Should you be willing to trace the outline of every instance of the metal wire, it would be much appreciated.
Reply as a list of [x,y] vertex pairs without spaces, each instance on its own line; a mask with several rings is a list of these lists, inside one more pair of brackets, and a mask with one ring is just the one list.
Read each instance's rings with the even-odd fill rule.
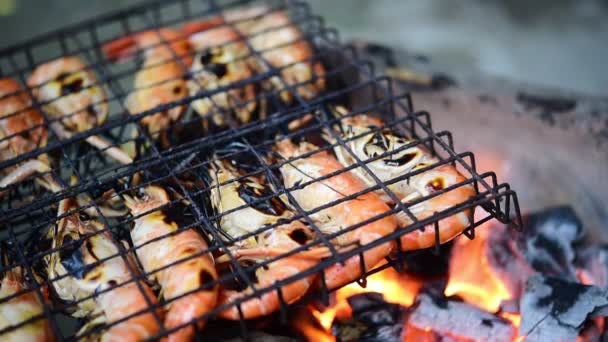
[[[51,160],[51,170],[1,190],[0,241],[7,244],[16,259],[0,267],[3,274],[22,266],[28,279],[16,293],[0,298],[0,305],[7,305],[27,293],[34,293],[43,307],[39,315],[24,318],[18,325],[0,328],[0,336],[42,320],[48,321],[57,339],[79,338],[101,333],[135,316],[152,313],[161,329],[155,338],[163,337],[183,327],[216,317],[224,310],[236,307],[241,316],[240,327],[245,338],[249,332],[241,306],[248,300],[271,292],[277,293],[281,317],[285,319],[288,306],[283,291],[286,285],[311,276],[319,277],[319,294],[326,298],[329,291],[324,272],[330,266],[358,256],[360,267],[359,284],[365,286],[365,277],[379,269],[367,269],[363,257],[369,249],[394,241],[400,247],[400,237],[412,231],[432,228],[438,242],[439,220],[476,207],[488,214],[475,221],[471,209],[466,235],[473,239],[475,227],[493,218],[521,229],[521,218],[516,194],[505,184],[499,184],[493,172],[478,174],[473,153],[455,153],[450,132],[433,132],[429,113],[414,111],[409,94],[394,94],[390,79],[375,76],[372,64],[359,59],[353,51],[341,45],[336,31],[326,27],[322,19],[312,14],[308,5],[298,1],[267,2],[267,11],[254,19],[279,10],[289,14],[292,22],[251,34],[238,30],[237,26],[250,19],[226,20],[225,12],[245,5],[261,5],[256,1],[170,0],[150,2],[86,21],[0,51],[0,69],[2,77],[17,78],[24,86],[23,91],[31,101],[29,107],[13,113],[4,113],[0,120],[11,120],[31,108],[42,113],[44,124],[0,137],[0,175],[4,175],[28,160],[46,158]],[[116,66],[103,54],[101,46],[117,38],[161,27],[178,27],[186,22],[218,15],[225,19],[223,24],[239,32],[238,41],[246,43],[248,54],[239,58],[256,61],[262,68],[250,78],[209,90],[199,83],[199,92],[139,113],[130,113],[125,102],[130,93],[146,88],[134,88],[133,77],[143,67],[135,61]],[[99,83],[89,85],[104,87],[111,117],[92,128],[61,138],[52,128],[78,113],[49,114],[47,106],[58,100],[40,101],[34,96],[38,89],[24,85],[28,77],[37,66],[66,55],[80,56],[87,70],[96,74]],[[248,205],[255,205],[283,195],[289,199],[294,215],[285,220],[237,237],[227,236],[218,223],[222,218],[247,206],[217,213],[202,198],[209,198],[211,191],[207,171],[213,163],[236,158],[252,159],[258,166],[219,186],[241,181],[252,176],[262,176],[273,185],[273,193],[258,197]],[[69,303],[62,302],[52,293],[55,286],[71,274],[45,278],[45,262],[50,257],[74,249],[98,234],[107,234],[117,243],[118,253],[86,265],[91,269],[119,256],[128,266],[131,279]],[[227,255],[232,270],[199,288],[174,298],[161,298],[156,305],[142,289],[154,274],[209,253]],[[65,331],[62,315],[80,304],[133,282],[146,300],[147,309],[93,328],[77,336],[74,330]],[[232,253],[238,243],[294,220],[303,220],[316,234],[316,239],[290,251],[268,258],[246,269]],[[186,296],[235,279],[253,291],[237,300],[225,303],[197,318],[170,329],[164,325],[157,311]],[[364,135],[390,129],[412,138],[411,142],[394,150],[363,160],[348,145],[362,135],[345,138],[332,129],[346,119],[364,113],[374,113],[384,118],[385,126],[370,129]],[[222,130],[201,134],[167,146],[158,145],[156,135],[173,133],[180,127],[200,127],[205,119],[190,110],[170,127],[157,132],[149,132],[142,122],[145,118],[206,98],[212,105],[210,115],[221,115],[227,126]],[[211,243],[208,249],[154,270],[143,271],[128,261],[144,246],[163,241],[186,230],[195,230],[209,238]],[[313,217],[316,213],[372,192],[383,192],[397,204],[392,210],[325,235]],[[309,185],[325,181],[355,169],[362,170],[373,179],[375,185],[307,211],[299,205],[293,194]],[[279,174],[280,169],[322,151],[332,152],[339,145],[354,159],[353,165],[290,187],[285,186]],[[463,170],[466,180],[404,204],[388,187],[448,163]],[[415,146],[423,147],[439,158],[438,162],[389,180],[382,180],[369,168],[368,164]],[[188,223],[181,223],[176,231],[135,246],[129,241],[128,232],[135,221],[152,212],[181,207]],[[267,286],[257,285],[250,272],[270,267],[276,262],[307,250],[326,247],[331,254],[311,268]],[[133,196],[150,183],[168,186],[180,195],[166,204],[139,215],[108,216],[105,212],[108,203],[121,210],[125,195]],[[332,242],[336,238],[398,212],[405,213],[412,223],[370,243],[340,251]],[[249,103],[266,104],[266,118],[239,125],[213,98],[220,93],[232,97],[231,91],[255,84],[258,90],[255,98],[244,101],[232,98],[235,108],[245,108]],[[99,230],[53,248],[49,247],[46,232],[67,218],[79,216],[93,214],[96,218],[84,216],[82,220],[96,220],[102,224]],[[280,139],[299,139],[318,135],[322,129],[330,133],[336,142],[320,145],[316,150],[292,158],[275,160],[269,152]],[[476,194],[463,202],[425,218],[418,218],[410,209],[416,205],[463,186],[473,186]],[[111,142],[110,147],[134,146],[137,155],[133,164],[123,165],[105,155],[105,151],[87,147],[84,141],[91,136],[101,136]],[[313,54],[305,59],[277,67],[268,60],[268,53],[293,46],[302,41],[313,47]],[[270,34],[291,26],[297,27],[302,37],[260,51],[250,42],[254,36]],[[49,134],[48,142],[28,151],[13,154],[8,147],[13,140],[32,132],[43,127]],[[324,74],[319,76],[313,69],[309,78],[299,82],[286,79],[284,74],[299,64],[323,62]],[[314,85],[321,78],[328,86],[313,98],[304,98],[297,90]],[[87,198],[75,208],[57,216],[58,203],[68,198]],[[49,174],[59,180],[64,188],[53,193],[38,185]],[[316,112],[314,121],[295,131],[286,130],[288,123]],[[351,109],[344,117],[331,116],[328,105],[345,104]],[[239,149],[215,157],[213,152],[233,142],[240,142]],[[183,65],[181,57],[173,53],[173,58],[159,63],[179,62],[185,76],[190,75],[189,65]],[[402,254],[396,253],[381,269],[397,263]],[[171,43],[159,35],[159,46],[169,47]],[[285,102],[280,96],[289,92],[293,101]],[[130,183],[138,176],[142,180],[137,184]],[[0,102],[14,94],[0,96]],[[216,44],[221,47],[233,42]]]

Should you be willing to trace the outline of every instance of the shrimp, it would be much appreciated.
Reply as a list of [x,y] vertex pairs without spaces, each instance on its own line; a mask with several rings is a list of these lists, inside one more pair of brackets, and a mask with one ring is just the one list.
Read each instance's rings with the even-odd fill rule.
[[[134,84],[135,88],[126,99],[125,105],[131,114],[137,114],[179,101],[189,96],[184,75],[191,63],[191,48],[189,42],[178,32],[164,27],[160,29],[145,31],[111,41],[103,46],[104,54],[111,60],[120,62],[131,58],[138,49],[144,52],[144,62],[142,68],[135,76]],[[167,129],[170,124],[180,119],[187,105],[179,105],[155,114],[146,116],[140,121],[153,136],[157,137],[161,130]]]
[[[263,184],[264,178],[257,176],[250,176],[236,181],[241,173],[225,159],[217,160],[209,171],[212,176],[211,195],[211,203],[218,214],[222,215],[220,219],[220,228],[233,239],[238,240],[230,249],[235,259],[259,262],[271,257],[281,255],[312,241],[314,237],[309,228],[302,221],[295,220],[258,234],[245,240],[237,239],[249,233],[254,233],[267,225],[272,225],[295,216],[278,196],[263,200],[262,199],[273,194],[272,189]],[[261,267],[256,270],[256,287],[265,288],[280,280],[293,276],[314,266],[327,251],[317,247],[314,251],[304,251],[289,257],[283,257],[270,263],[269,267]],[[243,317],[249,319],[267,315],[279,309],[280,303],[278,295],[274,290],[259,297],[245,301],[241,306]],[[293,303],[302,297],[310,287],[315,277],[314,274],[293,282],[281,288],[282,296],[286,303]],[[253,293],[253,288],[249,287],[241,291],[224,288],[220,289],[220,304],[230,303]],[[221,317],[233,320],[241,319],[237,306],[232,306],[220,314]]]
[[[343,136],[346,144],[358,158],[364,162],[385,153],[397,150],[413,142],[409,139],[387,129],[370,133],[370,129],[382,127],[383,121],[365,114],[342,119],[341,127],[336,127],[337,132]],[[387,186],[404,204],[430,195],[445,188],[465,182],[466,178],[450,164],[444,164]],[[439,159],[433,156],[420,145],[415,145],[365,164],[381,181],[386,182],[419,169],[439,163]],[[462,185],[452,190],[411,206],[410,210],[418,220],[422,220],[465,201],[476,194],[472,185]],[[439,221],[439,243],[447,242],[458,235],[471,224],[470,219],[473,209],[468,209]],[[401,236],[401,247],[404,251],[427,248],[435,245],[435,231],[433,227],[425,227],[425,230],[416,230]],[[339,161],[346,167],[357,163],[350,153],[340,145],[336,144],[334,151]],[[352,172],[370,187],[376,184],[370,175],[359,167]],[[409,225],[413,222],[405,213],[401,212],[396,216],[402,228]],[[395,205],[388,195],[379,189],[379,194],[384,201],[391,206]],[[337,106],[334,110],[338,116],[347,115],[347,109]],[[325,132],[326,139],[330,142],[336,142],[330,132]]]
[[[305,38],[303,34],[290,19],[285,11],[271,11],[265,7],[261,6],[238,11],[231,11],[224,14],[223,18],[215,17],[207,20],[206,24],[188,24],[184,27],[183,31],[189,34],[202,30],[207,30],[214,25],[226,25],[226,21],[232,23],[242,35],[247,37],[252,48],[259,52],[261,58],[256,58],[253,66],[261,73],[269,72],[269,67],[279,69],[281,77],[276,76],[270,77],[270,84],[276,89],[280,89],[298,84],[297,89],[299,96],[306,100],[312,99],[321,91],[325,89],[325,82],[324,78],[325,70],[320,62],[311,60],[314,55],[313,47]],[[282,100],[287,103],[291,103],[293,99],[292,93],[288,90],[282,90],[280,94]]]
[[[46,255],[47,272],[54,291],[61,300],[77,303],[72,315],[78,318],[84,317],[89,319],[77,335],[81,336],[97,325],[106,324],[111,327],[101,335],[96,337],[103,341],[137,341],[151,337],[160,332],[160,327],[154,317],[152,309],[148,305],[146,298],[154,305],[157,301],[153,292],[145,283],[140,282],[141,290],[134,281],[129,282],[133,277],[125,260],[120,256],[117,244],[99,222],[92,220],[84,220],[79,217],[78,212],[63,218],[49,230],[47,237],[52,240],[51,247],[60,251]],[[59,202],[59,216],[75,208],[75,201],[68,198]],[[116,321],[137,313],[137,315],[113,325]]]
[[[236,248],[233,252],[234,259],[247,260],[256,262],[263,261],[270,257],[281,255],[310,242],[314,237],[309,228],[300,221],[296,220],[291,222],[263,232],[256,237],[256,245],[248,248]],[[258,267],[255,274],[256,278],[256,287],[263,289],[273,285],[278,281],[297,275],[317,264],[322,257],[328,255],[325,250],[319,249],[306,251],[287,257],[283,257],[271,262],[266,267]],[[281,304],[277,291],[270,291],[260,296],[246,300],[240,306],[244,319],[251,319],[267,315],[279,309]],[[294,303],[304,296],[315,280],[316,273],[286,284],[280,289],[282,299],[288,304]],[[255,292],[251,286],[240,291],[226,288],[221,288],[219,304],[233,303],[246,296],[250,295]],[[241,316],[237,305],[232,305],[220,314],[220,317],[232,320],[239,320]]]
[[[215,308],[218,296],[218,285],[214,284],[209,288],[203,288],[213,282],[217,282],[218,278],[213,258],[208,251],[208,245],[201,235],[192,229],[185,230],[178,232],[178,224],[170,217],[166,211],[158,208],[170,202],[169,196],[165,190],[157,186],[149,186],[145,188],[145,196],[143,200],[127,198],[126,203],[134,216],[144,215],[136,218],[130,234],[138,257],[149,279],[160,285],[162,295],[166,301],[173,300],[166,306],[167,314],[163,324],[168,330],[184,324],[189,324],[168,336],[170,341],[180,341],[192,339],[195,330],[189,323]],[[199,320],[198,324],[201,329],[204,325],[204,321]],[[180,299],[173,298],[183,295]]]
[[[314,55],[314,50],[301,31],[291,21],[285,11],[274,11],[259,18],[249,29],[247,33],[250,37],[251,46],[260,53],[265,62],[258,60],[258,67],[262,71],[267,71],[266,61],[272,68],[281,69],[281,76],[283,80],[277,77],[272,77],[270,81],[277,90],[287,86],[294,86],[299,83],[296,89],[299,95],[305,100],[310,100],[325,88],[324,69],[320,62],[311,60]],[[292,100],[292,94],[288,91],[281,91],[281,98],[289,104]]]
[[[383,202],[376,193],[371,192],[360,195],[352,200],[344,201],[310,215],[323,233],[334,233],[346,228],[383,214],[390,210],[389,206]],[[304,210],[309,211],[366,189],[367,185],[351,172],[344,172],[323,180],[313,182],[300,189],[290,191],[296,201]],[[285,185],[289,189],[323,176],[331,174],[344,168],[335,158],[325,151],[321,151],[305,158],[300,158],[289,161],[279,168]],[[354,244],[366,245],[395,231],[397,227],[397,220],[392,216],[387,216],[337,236],[334,241],[339,246]],[[345,261],[344,265],[336,264],[324,270],[327,288],[334,289],[357,279],[361,275],[360,256],[354,256]],[[275,146],[281,157],[286,159],[295,158],[307,152],[318,150],[314,145],[304,142],[297,145],[288,140],[280,140]],[[394,242],[388,242],[363,252],[363,260],[368,270],[375,266],[393,250]]]
[[[0,331],[20,324],[34,317],[43,315],[43,305],[34,292],[28,288],[25,278],[22,266],[15,266],[5,272],[0,284]],[[53,341],[54,337],[48,320],[43,316],[33,321],[17,328],[4,332],[0,337],[4,341]],[[8,261],[5,255],[3,259],[3,266],[8,266]],[[5,301],[4,298],[18,294],[18,295]],[[44,295],[47,291],[42,291]]]
[[[188,88],[192,97],[203,91],[212,91],[222,87],[226,87],[253,77],[254,73],[247,58],[250,54],[248,47],[240,38],[236,30],[227,26],[221,26],[189,35],[190,44],[198,51],[190,70],[192,79],[188,81]],[[258,104],[254,101],[256,94],[255,84],[248,83],[236,88],[214,94],[210,97],[201,98],[192,102],[192,106],[198,114],[205,118],[209,117],[213,113],[211,120],[218,127],[227,126],[223,117],[224,113],[217,113],[221,111],[228,113],[237,123],[242,124],[250,122],[258,109]],[[185,35],[189,31],[196,31],[193,27],[196,23],[192,23],[183,29]]]
[[[94,73],[76,56],[68,56],[56,59],[38,66],[28,79],[28,85],[38,100],[42,103],[44,111],[54,119],[60,119],[61,124],[52,122],[51,126],[60,138],[70,138],[74,133],[83,132],[104,123],[108,115],[108,105],[103,87],[99,83]],[[85,139],[90,144],[104,151],[112,157],[123,163],[131,163],[132,159],[121,150],[112,146],[110,142],[98,136],[91,136]]]
[[[0,80],[0,160],[8,160],[46,145],[47,139],[47,131],[43,123],[43,118],[40,112],[35,109],[31,106],[31,102],[24,89],[13,79],[6,78]],[[32,175],[36,170],[31,163],[25,162],[20,166],[3,171],[8,171],[4,178],[0,182],[0,189],[24,179]],[[42,155],[37,158],[44,164],[48,164],[48,159],[46,155]]]
[[[280,219],[285,219],[292,215],[283,201],[278,197],[272,197],[260,202],[260,198],[270,196],[274,191],[267,185],[263,184],[261,177],[251,176],[236,181],[240,174],[239,170],[231,165],[225,160],[213,159],[217,160],[211,164],[209,171],[212,181],[210,186],[211,190],[211,201],[215,210],[222,215],[219,222],[220,226],[230,237],[235,238],[248,233],[252,233],[264,226],[276,223]],[[240,243],[242,248],[253,241],[254,237]],[[232,212],[224,214],[227,210]]]
[[63,125],[69,130],[80,132],[84,131],[104,122],[108,114],[108,106],[104,91],[95,76],[79,58],[74,56],[67,56],[43,64],[37,67],[28,79],[28,85],[32,90],[34,94],[43,104],[44,110],[54,117],[60,118]]

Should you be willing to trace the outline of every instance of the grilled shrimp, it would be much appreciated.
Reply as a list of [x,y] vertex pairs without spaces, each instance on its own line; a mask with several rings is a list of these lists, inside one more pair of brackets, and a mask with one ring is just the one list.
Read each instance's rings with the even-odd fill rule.
[[[249,30],[251,44],[253,48],[262,53],[262,57],[274,68],[281,68],[281,75],[285,84],[277,77],[270,78],[274,87],[280,89],[286,86],[293,86],[302,82],[297,88],[298,93],[304,100],[310,100],[325,88],[324,69],[320,62],[311,60],[314,54],[313,48],[305,38],[303,34],[291,21],[285,11],[276,11],[261,17]],[[290,103],[292,95],[289,91],[282,91],[281,96],[284,101]],[[262,61],[258,61],[258,66],[261,70],[266,71],[266,64]]]
[[[214,208],[218,213],[230,212],[221,216],[219,225],[232,239],[248,233],[252,233],[264,226],[274,224],[280,219],[285,219],[292,215],[282,200],[277,197],[272,197],[266,200],[258,202],[262,197],[267,197],[274,192],[257,176],[250,176],[236,181],[240,175],[239,170],[231,165],[225,160],[216,160],[209,169],[212,181],[210,186],[211,190],[211,201]],[[245,241],[239,242],[240,247],[244,247],[255,239],[251,238]]]
[[[376,193],[369,192],[350,200],[341,202],[310,215],[323,233],[333,233],[375,217],[390,210],[389,206],[383,202]],[[309,211],[366,189],[366,184],[353,174],[349,172],[344,172],[326,179],[312,182],[300,189],[291,191],[297,203],[305,210]],[[326,151],[322,151],[307,157],[292,160],[284,164],[280,169],[286,188],[292,188],[338,171],[344,168],[337,160]],[[337,236],[334,241],[338,246],[345,246],[351,244],[365,245],[393,232],[397,227],[397,220],[392,216],[387,216]],[[353,256],[346,261],[344,265],[337,264],[330,267],[324,271],[327,285],[331,290],[356,280],[361,274],[360,263],[360,256]],[[317,150],[316,146],[304,142],[297,145],[288,140],[282,140],[276,144],[277,152],[285,159],[296,158],[305,153]],[[375,266],[393,250],[393,242],[388,242],[362,253],[366,269],[370,269]]]
[[[203,287],[218,279],[213,258],[208,251],[208,245],[201,235],[192,229],[183,230],[178,233],[178,224],[163,210],[158,208],[170,202],[168,194],[164,189],[156,186],[148,186],[145,190],[146,195],[143,200],[127,198],[127,205],[134,216],[144,215],[136,218],[131,233],[131,237],[136,249],[136,253],[149,279],[159,284],[161,288],[161,292],[165,300],[173,300],[166,308],[167,312],[164,324],[168,330],[184,324],[188,324],[169,336],[169,341],[181,341],[191,339],[194,334],[194,329],[189,323],[211,310],[216,306],[218,294],[218,285],[203,289]],[[202,328],[205,322],[199,320],[198,326]]]
[[32,88],[33,93],[43,104],[44,110],[56,118],[61,118],[62,125],[68,130],[81,132],[94,127],[106,120],[108,113],[108,107],[104,91],[95,76],[79,58],[74,56],[67,56],[48,62],[37,67],[28,80],[28,86]]
[[[234,210],[220,217],[220,228],[232,238],[238,238],[248,233],[252,233],[267,225],[275,224],[294,215],[279,197],[261,200],[273,193],[264,182],[262,177],[252,176],[236,181],[240,171],[226,160],[217,160],[209,171],[212,176],[211,203],[218,214]],[[284,254],[313,240],[313,235],[309,228],[299,221],[295,220],[238,242],[230,248],[235,259],[259,262],[271,257]],[[289,257],[284,257],[256,270],[256,286],[263,288],[283,279],[293,276],[316,265],[325,251],[317,248],[315,251],[305,251]],[[241,306],[243,317],[248,319],[267,315],[279,309],[280,305],[278,294],[274,291],[246,301]],[[295,302],[307,292],[315,276],[311,275],[289,284],[281,288],[282,296],[287,303]],[[220,304],[230,303],[253,293],[253,289],[249,287],[241,291],[224,288],[220,289]],[[236,305],[220,313],[221,317],[234,320],[240,319],[239,311]]]
[[[61,138],[68,138],[74,133],[82,132],[104,123],[108,114],[108,106],[104,90],[93,73],[77,56],[67,56],[45,63],[36,68],[28,80],[28,85],[32,90],[37,99],[42,103],[44,111],[48,113],[53,119],[61,119],[60,123],[54,123],[50,126]],[[104,150],[107,154],[121,162],[128,163],[133,162],[123,151],[113,146],[106,140],[98,136],[91,136],[86,139],[88,143],[100,149]]]
[[[15,326],[32,318],[43,314],[43,305],[33,291],[29,290],[25,280],[24,271],[21,266],[16,266],[5,272],[0,284],[0,330],[6,329]],[[36,320],[10,331],[4,333],[0,335],[0,339],[4,341],[53,341],[54,339],[48,320],[43,317],[41,317]],[[14,295],[18,293],[22,293],[14,297],[4,302],[4,298]],[[7,260],[3,260],[4,266],[8,266]]]
[[[305,38],[302,32],[291,21],[285,11],[271,11],[265,7],[261,6],[239,11],[232,11],[225,13],[223,19],[215,18],[209,19],[206,25],[187,25],[183,30],[189,34],[204,29],[208,29],[211,23],[218,25],[223,25],[225,20],[229,22],[235,21],[234,26],[240,31],[242,35],[247,36],[252,47],[261,54],[262,59],[257,58],[253,64],[259,73],[268,72],[269,67],[280,69],[281,77],[274,76],[270,78],[270,83],[275,89],[279,89],[305,82],[297,87],[298,94],[305,100],[311,99],[325,88],[324,69],[321,63],[311,60],[314,54],[313,48]],[[289,103],[293,100],[291,92],[284,89],[281,93],[281,97],[284,102]]]
[[[203,91],[212,91],[218,88],[227,86],[253,77],[254,73],[248,62],[249,49],[244,42],[240,40],[238,32],[233,28],[226,26],[221,26],[189,35],[190,44],[198,51],[190,70],[192,80],[188,80],[188,88],[192,97]],[[256,95],[255,84],[248,83],[235,88],[193,101],[192,106],[202,117],[207,118],[211,116],[212,123],[219,127],[227,126],[222,115],[230,115],[232,119],[241,124],[250,122],[257,108],[257,103],[253,101]],[[195,30],[191,27],[197,23],[192,23],[184,29],[184,33]]]
[[[347,145],[360,160],[365,161],[388,152],[394,151],[406,145],[411,144],[412,140],[388,130],[370,132],[370,129],[382,127],[382,121],[368,115],[359,115],[342,119],[341,128],[335,128],[343,136]],[[430,195],[445,188],[464,182],[467,179],[450,164],[445,164],[387,186],[405,203]],[[422,147],[417,145],[367,163],[368,168],[382,181],[386,182],[415,170],[437,164],[439,160]],[[414,205],[409,208],[416,217],[421,220],[427,218],[436,213],[462,203],[476,193],[471,185],[462,185],[452,190]],[[439,221],[439,235],[441,243],[447,242],[458,235],[470,225],[471,210],[466,210]],[[427,248],[435,245],[435,230],[431,227],[426,227],[423,231],[416,230],[401,237],[401,249],[410,250]],[[348,166],[356,163],[352,155],[341,146],[336,143],[335,154],[343,165]],[[370,175],[360,168],[354,168],[353,173],[369,186],[376,184]],[[396,215],[401,227],[411,224],[411,220],[405,213],[401,212]],[[379,194],[388,205],[394,205],[393,201],[380,189]],[[338,115],[346,115],[346,108],[338,107],[334,109]],[[336,140],[327,131],[325,135],[330,143]]]
[[[48,236],[52,241],[51,248],[61,250],[46,257],[48,275],[54,290],[58,297],[68,302],[77,302],[77,306],[72,315],[78,318],[85,317],[89,319],[78,335],[85,333],[91,328],[99,324],[110,324],[131,315],[136,315],[112,326],[100,336],[94,336],[103,341],[137,341],[148,338],[158,333],[160,329],[147,302],[145,296],[155,305],[156,301],[154,293],[145,283],[140,282],[143,293],[135,282],[128,282],[133,276],[130,272],[127,264],[119,254],[117,243],[112,239],[107,231],[101,231],[103,225],[93,220],[83,220],[76,213],[63,218],[49,230]],[[60,201],[59,216],[73,209],[75,204],[70,198]]]
[[[166,28],[141,32],[115,40],[104,45],[103,50],[108,59],[119,62],[131,58],[137,50],[143,51],[144,61],[142,68],[135,76],[134,89],[126,99],[126,106],[131,114],[136,114],[183,99],[189,95],[184,77],[186,69],[191,65],[191,48],[189,43],[179,32]],[[179,105],[159,113],[143,117],[141,121],[153,136],[158,136],[159,132],[180,118],[187,106]]]
[[[14,80],[6,78],[0,80],[0,160],[8,160],[46,145],[47,137],[47,133],[46,129],[43,125],[43,118],[40,112],[32,108],[30,99],[23,88]],[[0,189],[24,179],[36,172],[31,163],[25,162],[20,166],[11,169],[7,175],[0,182]],[[42,155],[37,158],[45,164],[49,164],[46,155]]]
[[[281,255],[312,241],[313,235],[309,228],[300,221],[296,220],[261,233],[256,238],[256,245],[248,248],[238,248],[233,251],[233,256],[241,261],[246,260],[257,262],[263,261],[271,257]],[[266,267],[258,267],[255,274],[256,278],[256,286],[260,288],[266,288],[281,280],[297,275],[317,264],[322,257],[327,255],[326,251],[322,250],[306,251],[287,257],[283,257],[271,262]],[[280,308],[280,300],[277,291],[272,291],[245,301],[240,305],[244,319],[250,319],[267,315],[274,312]],[[288,304],[295,302],[304,296],[312,284],[316,275],[314,274],[285,285],[280,289],[282,298]],[[251,286],[240,291],[224,288],[220,292],[220,304],[231,303],[255,292]],[[239,320],[240,316],[238,306],[232,305],[219,316],[231,320]]]

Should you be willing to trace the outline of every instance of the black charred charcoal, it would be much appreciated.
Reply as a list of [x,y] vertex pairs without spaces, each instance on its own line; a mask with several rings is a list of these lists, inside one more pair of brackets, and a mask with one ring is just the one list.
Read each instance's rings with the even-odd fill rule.
[[466,303],[447,299],[439,294],[435,294],[428,292],[424,292],[418,295],[416,303],[409,314],[407,324],[412,327],[422,330],[429,328],[438,335],[443,336],[453,336],[456,340],[479,341],[511,341],[515,335],[515,330],[511,323],[501,318]]
[[573,264],[575,257],[575,247],[583,238],[582,224],[571,207],[565,206],[547,209],[524,216],[525,228],[523,232],[518,232],[499,225],[490,227],[486,250],[489,262],[495,272],[515,295],[520,294],[529,276],[537,272],[549,276],[559,277],[573,281],[577,279],[576,270]]
[[444,275],[448,272],[449,264],[449,258],[453,242],[449,242],[439,247],[439,254],[435,253],[435,248],[431,248],[412,252],[404,253],[400,256],[401,264],[401,268],[409,274],[420,277],[432,277]]
[[528,280],[524,294],[520,300],[521,322],[519,334],[527,336],[526,341],[554,341],[559,340],[566,341],[575,340],[588,319],[596,317],[608,315],[608,290],[600,289],[599,287],[583,285],[576,282],[571,282],[558,278],[545,277],[541,275],[535,275]]
[[391,304],[385,301],[383,295],[379,293],[370,292],[356,295],[349,297],[347,300],[352,309],[353,317],[362,322],[369,325],[393,325],[401,322],[402,320],[403,310],[400,305]]
[[370,292],[355,295],[348,298],[348,302],[352,309],[353,314],[351,319],[340,321],[336,321],[331,330],[338,341],[401,341],[401,336],[403,328],[406,309],[399,305],[386,302],[381,294]]
[[[573,264],[576,254],[576,245],[583,239],[583,230],[581,222],[570,207],[565,206],[547,209],[524,216],[525,228],[523,232],[519,232],[497,223],[486,228],[487,237],[484,245],[483,254],[494,273],[506,287],[515,298],[519,298],[523,292],[527,279],[536,273],[560,278],[571,281],[577,281],[577,272]],[[520,303],[517,300],[515,307]]]
[[519,240],[526,259],[536,272],[549,276],[553,276],[572,280],[576,280],[576,271],[573,265],[575,257],[575,245],[583,239],[583,230],[582,223],[570,206],[561,206],[547,209],[527,216],[524,220],[525,231]]
[[576,265],[580,268],[585,271],[585,276],[589,277],[593,284],[604,289],[608,288],[608,245],[599,246],[595,245],[584,249],[577,254],[577,258]]

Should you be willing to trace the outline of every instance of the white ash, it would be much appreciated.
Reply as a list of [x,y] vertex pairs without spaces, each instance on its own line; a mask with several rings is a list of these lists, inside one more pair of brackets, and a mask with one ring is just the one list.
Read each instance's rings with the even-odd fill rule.
[[527,336],[526,341],[532,342],[537,341],[576,340],[585,322],[589,319],[608,315],[608,290],[593,286],[588,286],[555,278],[544,277],[540,275],[535,275],[528,280],[525,292],[520,303],[522,317],[519,334]]

